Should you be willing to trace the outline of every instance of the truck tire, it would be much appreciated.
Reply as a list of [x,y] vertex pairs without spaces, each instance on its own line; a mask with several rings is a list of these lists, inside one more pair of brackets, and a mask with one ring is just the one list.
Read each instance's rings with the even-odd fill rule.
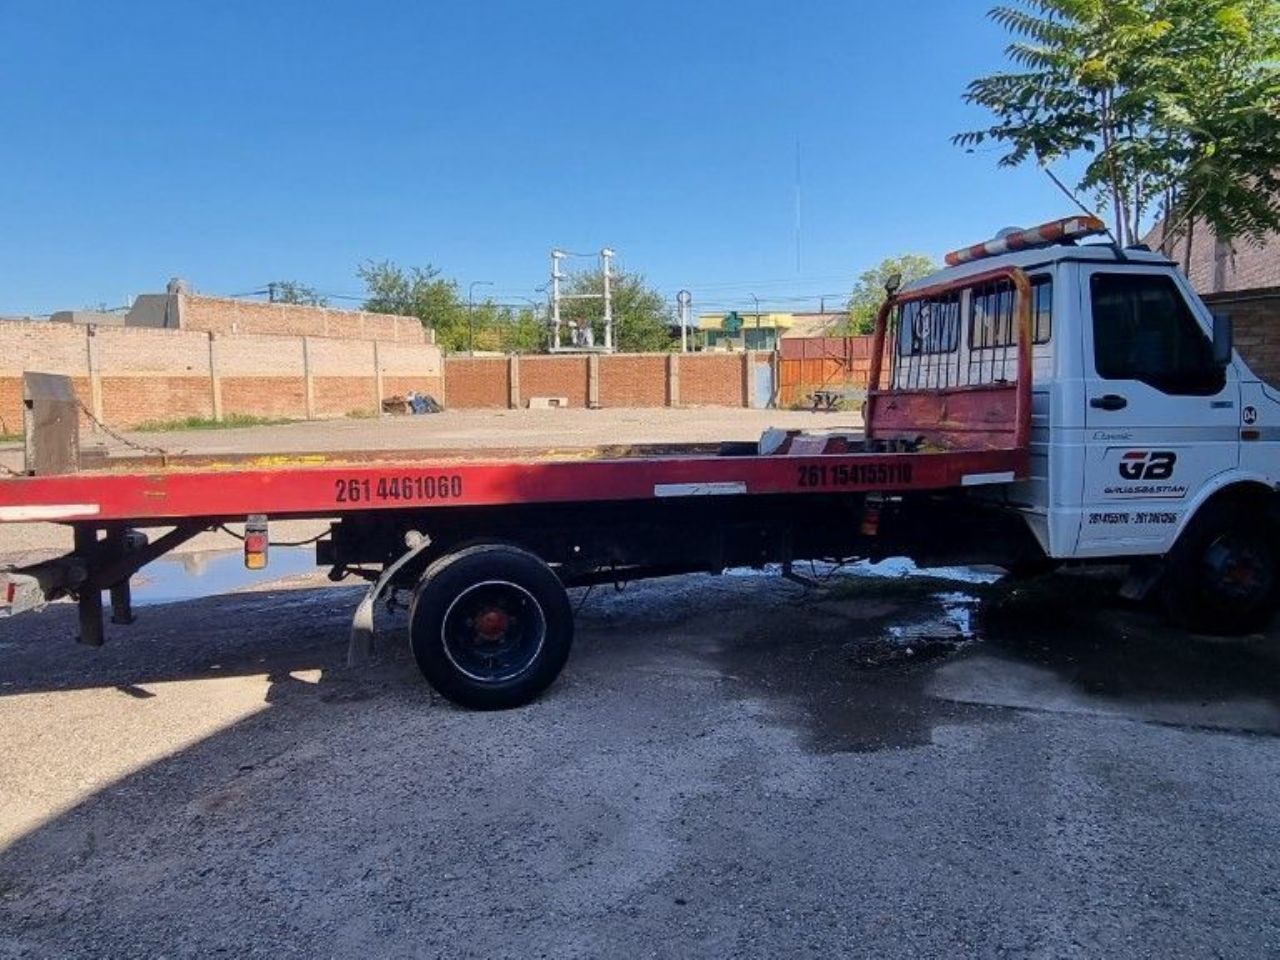
[[1221,635],[1240,635],[1265,628],[1274,615],[1280,593],[1280,566],[1274,544],[1275,532],[1260,516],[1230,504],[1211,505],[1195,518],[1171,552],[1162,590],[1165,608],[1176,622],[1198,632]]
[[409,634],[413,654],[421,672],[436,691],[457,705],[475,709],[492,710],[512,708],[531,702],[557,678],[569,655],[574,632],[573,613],[566,591],[556,574],[538,557],[514,546],[486,544],[467,547],[439,559],[429,566],[417,585],[410,608]]

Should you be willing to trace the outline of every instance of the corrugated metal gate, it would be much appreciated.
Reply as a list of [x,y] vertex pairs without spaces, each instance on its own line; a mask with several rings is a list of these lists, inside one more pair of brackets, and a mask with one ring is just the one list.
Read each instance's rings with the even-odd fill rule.
[[814,390],[865,389],[869,375],[872,336],[842,337],[785,337],[781,339],[779,349],[779,407],[807,406]]

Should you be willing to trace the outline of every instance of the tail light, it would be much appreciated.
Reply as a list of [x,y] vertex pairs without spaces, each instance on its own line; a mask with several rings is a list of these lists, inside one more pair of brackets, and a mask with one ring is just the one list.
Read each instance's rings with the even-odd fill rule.
[[244,540],[244,566],[250,570],[260,570],[266,568],[268,563],[269,541],[267,516],[263,515],[250,515],[246,520]]
[[879,532],[883,502],[880,498],[873,496],[868,496],[864,503],[860,529],[861,536],[876,537]]

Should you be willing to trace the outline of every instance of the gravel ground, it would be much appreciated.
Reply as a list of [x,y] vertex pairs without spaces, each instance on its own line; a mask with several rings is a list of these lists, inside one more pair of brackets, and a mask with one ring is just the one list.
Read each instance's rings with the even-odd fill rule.
[[1066,576],[1015,591],[971,582],[838,576],[816,592],[761,575],[659,581],[586,596],[575,651],[563,679],[532,707],[493,715],[462,712],[433,697],[406,656],[403,616],[388,616],[375,663],[344,669],[345,626],[358,594],[349,589],[313,589],[309,578],[259,592],[147,608],[98,651],[72,645],[73,608],[0,624],[0,955],[20,957],[397,956],[482,957],[1260,957],[1280,954],[1276,875],[1280,864],[1280,680],[1274,636],[1234,642],[1169,635],[1146,614],[1111,600],[1114,583]]

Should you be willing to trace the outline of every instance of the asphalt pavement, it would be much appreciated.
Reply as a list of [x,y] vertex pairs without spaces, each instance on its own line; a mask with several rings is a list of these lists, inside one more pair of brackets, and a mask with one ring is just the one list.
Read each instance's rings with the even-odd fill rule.
[[385,614],[375,662],[345,668],[345,629],[358,592],[300,581],[256,592],[151,606],[98,651],[74,646],[71,606],[0,625],[0,956],[13,957],[1153,957],[1279,956],[1280,675],[1275,635],[1231,641],[1179,635],[1116,599],[1107,577],[1062,576],[1015,589],[959,570],[951,580],[842,571],[810,590],[765,574],[695,577],[582,592],[577,647],[561,680],[534,706],[504,713],[464,713],[432,695],[406,652],[403,614]]

